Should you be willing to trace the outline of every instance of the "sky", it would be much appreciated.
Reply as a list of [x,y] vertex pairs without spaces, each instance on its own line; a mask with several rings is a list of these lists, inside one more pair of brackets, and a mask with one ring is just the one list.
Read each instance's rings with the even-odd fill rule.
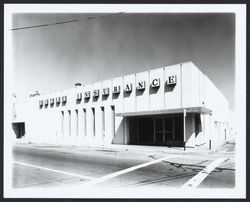
[[[13,43],[14,75],[14,93],[19,97],[25,97],[37,90],[42,94],[72,88],[77,81],[83,85],[120,76],[189,61],[193,62],[202,72],[208,76],[229,101],[230,108],[234,110],[235,70],[235,15],[231,13],[200,13],[196,14],[188,13],[184,14],[178,13],[125,13],[118,15],[109,16],[57,25],[11,31]],[[74,14],[67,13],[55,14],[32,13],[21,14],[15,13],[12,17],[12,28],[58,22],[103,15],[102,13]]]

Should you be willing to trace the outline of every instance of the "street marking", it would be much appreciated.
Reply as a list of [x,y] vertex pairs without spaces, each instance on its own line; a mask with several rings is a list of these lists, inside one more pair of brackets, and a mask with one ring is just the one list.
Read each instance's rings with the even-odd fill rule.
[[95,185],[116,177],[127,173],[133,171],[150,165],[155,164],[170,158],[177,157],[175,156],[169,156],[167,157],[166,157],[155,160],[141,164],[122,170],[106,175],[96,179],[88,182],[83,185]]
[[95,179],[96,178],[86,176],[73,173],[62,171],[49,168],[38,166],[26,163],[15,161],[12,162],[14,163],[25,166],[36,168],[45,170],[53,172],[67,175],[75,177],[79,177],[79,178],[91,180]]
[[221,163],[227,159],[225,158],[218,158],[201,171],[187,182],[181,187],[186,188],[196,188],[210,173]]

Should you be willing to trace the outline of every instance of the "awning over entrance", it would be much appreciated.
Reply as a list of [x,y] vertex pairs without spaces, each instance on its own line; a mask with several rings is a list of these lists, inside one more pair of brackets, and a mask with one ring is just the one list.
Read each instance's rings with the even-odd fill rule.
[[191,107],[189,108],[184,108],[168,109],[160,110],[146,111],[134,112],[116,113],[116,116],[126,117],[141,116],[154,115],[167,114],[171,114],[184,113],[185,109],[186,111],[186,113],[190,113],[207,114],[212,114],[212,110],[209,109],[204,107]]

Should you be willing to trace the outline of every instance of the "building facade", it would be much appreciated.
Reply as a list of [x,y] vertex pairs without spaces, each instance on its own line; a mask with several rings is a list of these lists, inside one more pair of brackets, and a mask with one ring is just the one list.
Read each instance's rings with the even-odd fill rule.
[[191,62],[187,62],[170,66],[119,77],[83,86],[77,84],[74,88],[67,90],[44,95],[40,95],[17,101],[15,104],[13,121],[12,126],[17,136],[22,137],[31,142],[78,145],[103,145],[118,144],[176,146],[184,147],[196,147],[206,144],[210,147],[214,147],[225,142],[230,135],[228,119],[229,105],[227,100],[211,81]]

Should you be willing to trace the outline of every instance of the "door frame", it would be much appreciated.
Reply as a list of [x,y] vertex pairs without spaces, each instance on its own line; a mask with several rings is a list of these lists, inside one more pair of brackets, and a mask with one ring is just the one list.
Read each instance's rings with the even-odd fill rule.
[[[166,144],[168,139],[166,139],[166,135],[167,133],[171,133],[172,139],[170,140],[174,140],[175,138],[175,116],[166,116],[162,117],[153,117],[154,127],[154,135],[153,133],[154,139],[153,137],[154,141],[154,144]],[[171,119],[172,121],[172,129],[171,131],[167,131],[165,127],[165,120],[167,119]],[[162,123],[162,130],[156,130],[156,119],[161,119]],[[160,143],[156,141],[156,135],[157,131],[158,133],[162,133],[162,142]]]

